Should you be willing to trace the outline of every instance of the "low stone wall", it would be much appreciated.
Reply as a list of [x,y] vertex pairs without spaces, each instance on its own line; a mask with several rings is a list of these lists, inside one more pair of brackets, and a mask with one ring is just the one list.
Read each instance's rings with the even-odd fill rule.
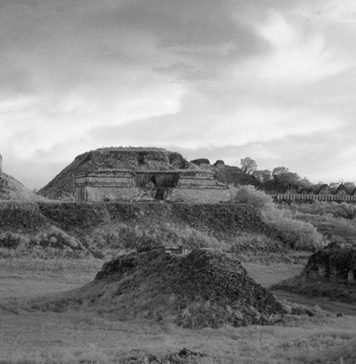
[[97,187],[87,186],[84,189],[84,194],[82,200],[95,201],[136,201],[142,199],[143,192],[138,189],[133,187],[119,187],[101,186]]
[[142,193],[136,186],[133,172],[128,170],[121,170],[110,169],[106,170],[101,170],[89,172],[80,172],[75,175],[76,192],[75,196],[77,200],[85,201],[134,201],[138,199],[142,196]]
[[345,195],[319,194],[279,194],[274,196],[274,198],[278,201],[326,201],[347,202],[356,202],[356,196],[354,195]]

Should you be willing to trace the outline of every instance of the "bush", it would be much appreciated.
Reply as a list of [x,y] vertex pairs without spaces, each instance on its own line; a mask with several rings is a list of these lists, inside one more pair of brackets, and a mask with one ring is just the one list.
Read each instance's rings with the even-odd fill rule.
[[0,234],[0,246],[1,248],[12,249],[16,249],[21,245],[25,245],[30,242],[29,238],[17,233],[6,232],[8,233],[4,233]]
[[16,257],[25,255],[27,256],[45,258],[65,257],[72,258],[79,258],[88,257],[90,254],[76,238],[66,233],[60,229],[54,226],[53,226],[46,231],[43,231],[34,235],[24,235],[20,233],[6,232],[0,234],[0,257]]
[[231,186],[231,198],[233,202],[246,203],[251,205],[258,209],[268,208],[273,205],[273,201],[272,197],[261,191],[255,189],[254,186],[249,185],[236,188]]
[[323,237],[316,229],[314,226],[309,223],[305,222],[282,216],[279,218],[271,222],[271,223],[277,231],[280,239],[287,244],[292,248],[298,250],[309,250],[313,251],[317,249],[322,248],[325,244]]
[[277,236],[282,240],[282,242],[291,248],[298,250],[315,250],[324,246],[326,246],[322,236],[313,225],[307,222],[301,221],[293,218],[292,211],[279,208],[273,203],[272,197],[261,191],[256,190],[253,186],[241,186],[243,187],[233,189],[232,200],[235,202],[250,204],[258,209],[261,213],[261,215],[265,222],[276,231]]

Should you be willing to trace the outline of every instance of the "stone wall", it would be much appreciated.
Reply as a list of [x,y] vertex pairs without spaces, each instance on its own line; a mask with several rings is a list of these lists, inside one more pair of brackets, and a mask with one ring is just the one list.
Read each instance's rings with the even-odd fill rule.
[[303,272],[304,276],[308,279],[323,279],[336,282],[343,282],[351,284],[355,284],[356,278],[356,249],[351,247],[344,247],[334,243],[332,243],[323,249],[315,253],[310,257],[306,266]]
[[2,172],[2,156],[0,153],[0,175]]
[[108,169],[106,170],[101,170],[89,172],[83,172],[77,173],[75,177],[76,191],[75,199],[86,201],[110,201],[125,200],[130,201],[140,199],[142,192],[136,186],[134,178],[134,172],[127,170]]
[[227,186],[215,180],[213,173],[209,171],[191,170],[153,171],[147,171],[113,170],[108,169],[89,172],[85,172],[77,173],[75,177],[76,191],[76,199],[84,201],[113,201],[164,200],[174,202],[194,202],[209,203],[230,202],[230,191]]
[[168,192],[167,201],[176,202],[193,202],[210,203],[229,202],[231,199],[230,189],[225,185],[219,182],[213,177],[213,173],[205,171],[192,171],[182,172],[176,187]]

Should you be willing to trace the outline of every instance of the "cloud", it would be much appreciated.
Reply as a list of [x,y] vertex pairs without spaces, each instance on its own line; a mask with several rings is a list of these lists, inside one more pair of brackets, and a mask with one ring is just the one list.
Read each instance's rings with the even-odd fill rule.
[[[194,157],[201,152],[234,162],[249,154],[259,160],[262,168],[280,162],[321,179],[334,177],[334,171],[356,179],[356,173],[350,172],[349,164],[354,150],[350,135],[355,135],[354,119],[356,100],[353,81],[356,75],[356,38],[354,16],[355,8],[351,1],[321,0],[311,1],[258,0],[251,2],[240,0],[150,0],[76,0],[0,0],[0,147],[6,168],[32,187],[43,185],[78,153],[106,145],[154,145],[181,150]],[[317,160],[323,154],[331,167]],[[308,151],[308,167],[305,166],[305,147]]]

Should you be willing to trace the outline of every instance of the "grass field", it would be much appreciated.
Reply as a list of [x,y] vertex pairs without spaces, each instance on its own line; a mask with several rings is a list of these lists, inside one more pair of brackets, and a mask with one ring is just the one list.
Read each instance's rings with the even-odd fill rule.
[[[148,321],[118,321],[113,316],[84,311],[68,311],[63,313],[47,312],[30,312],[17,309],[13,310],[6,303],[12,296],[20,300],[35,296],[59,292],[74,288],[91,281],[103,262],[98,260],[68,261],[31,261],[25,260],[1,260],[0,268],[0,363],[97,363],[120,362],[124,358],[134,354],[149,353],[161,357],[184,348],[206,355],[195,362],[204,363],[356,363],[356,317],[348,316],[337,317],[334,313],[328,314],[321,311],[313,317],[303,316],[291,317],[282,326],[253,326],[242,328],[225,327],[218,329],[187,330],[162,323],[155,323]],[[252,276],[266,286],[273,284],[288,274],[292,275],[300,271],[301,266],[297,265],[292,266],[281,263],[265,266],[246,262],[246,267]]]

